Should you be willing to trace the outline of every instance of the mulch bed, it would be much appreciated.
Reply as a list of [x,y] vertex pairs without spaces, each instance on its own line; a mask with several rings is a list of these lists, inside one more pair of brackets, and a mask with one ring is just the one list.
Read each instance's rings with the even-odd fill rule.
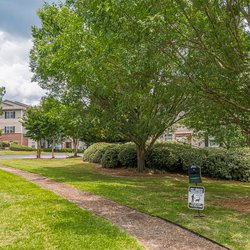
[[141,173],[136,171],[136,169],[126,168],[120,168],[114,169],[108,168],[104,168],[100,165],[99,164],[95,164],[95,167],[97,171],[103,174],[112,176],[117,177],[165,177],[178,178],[187,179],[188,177],[182,174],[176,173],[155,173],[152,171],[146,170],[146,171]]
[[250,198],[241,198],[237,199],[222,199],[218,202],[221,207],[233,209],[239,212],[250,213]]

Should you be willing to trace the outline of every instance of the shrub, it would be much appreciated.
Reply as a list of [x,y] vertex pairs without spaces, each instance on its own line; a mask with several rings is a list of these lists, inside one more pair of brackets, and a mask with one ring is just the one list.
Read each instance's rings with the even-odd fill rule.
[[155,169],[169,171],[181,171],[179,162],[179,158],[178,155],[173,152],[173,150],[171,150],[165,147],[157,146],[155,147],[153,147],[148,153],[146,157],[146,163],[147,167],[152,168],[150,169]]
[[248,150],[244,149],[238,150],[225,150],[221,149],[213,150],[208,150],[208,155],[202,166],[202,171],[203,175],[210,177],[225,179],[246,181],[250,181],[250,158],[248,154]]
[[111,145],[113,145],[112,144],[100,142],[101,143],[95,143],[90,146],[84,151],[83,156],[83,160],[91,162],[101,162],[101,160],[102,156],[105,151],[105,149]]
[[15,151],[34,151],[37,150],[30,147],[25,146],[17,144],[14,144],[10,146],[10,150]]
[[116,168],[121,166],[121,164],[118,157],[120,150],[121,146],[119,145],[113,145],[108,147],[102,157],[101,163],[103,167],[108,168]]
[[206,158],[207,157],[207,153],[204,149],[196,148],[191,147],[191,145],[179,143],[177,142],[165,142],[157,144],[152,148],[160,148],[161,150],[168,149],[172,154],[171,158],[176,160],[175,167],[176,170],[181,171],[185,173],[187,173],[189,167],[194,164],[200,167],[202,166],[203,162]]
[[59,150],[55,150],[55,151],[60,152],[64,153],[62,152],[67,153],[72,153],[73,151],[73,149],[69,148],[63,148]]
[[11,145],[10,141],[4,141],[0,142],[0,147],[3,148],[10,147],[10,143]]
[[118,153],[118,158],[122,166],[127,167],[133,167],[133,168],[137,166],[137,155],[135,145],[131,144],[132,143],[128,143],[120,146],[119,155]]
[[[69,148],[64,148],[60,149],[56,149],[53,151],[57,152],[68,153],[73,153],[73,149]],[[50,148],[42,148],[42,151],[45,152],[52,152],[52,149]],[[83,150],[79,149],[78,148],[78,153],[83,153]]]
[[[189,145],[179,143],[167,142],[162,143],[156,143],[148,153],[146,157],[146,166],[149,168],[162,171],[170,171],[181,172],[186,174],[189,167],[194,164],[201,167],[202,176],[225,179],[228,179],[244,181],[250,181],[250,149],[229,150],[221,149],[204,149],[194,148]],[[96,143],[89,147],[84,153],[84,159],[93,162],[102,163],[103,167],[114,168],[122,166],[129,167],[137,167],[137,159],[135,146],[129,143],[121,145],[104,143]]]
[[100,165],[102,158],[102,157],[105,152],[110,145],[107,145],[103,146],[103,148],[101,148],[94,153],[92,157],[92,162],[97,163],[99,163]]

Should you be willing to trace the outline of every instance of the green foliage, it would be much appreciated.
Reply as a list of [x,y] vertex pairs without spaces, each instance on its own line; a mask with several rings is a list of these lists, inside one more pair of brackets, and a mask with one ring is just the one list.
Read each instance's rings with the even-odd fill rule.
[[[0,105],[2,103],[4,94],[6,93],[5,87],[0,87]],[[0,115],[3,113],[2,108],[2,106],[0,106]],[[2,130],[0,128],[0,136],[2,134]]]
[[10,147],[11,142],[9,141],[1,141],[0,143],[0,147],[3,148]]
[[[202,176],[224,179],[229,179],[243,181],[250,181],[250,149],[229,150],[221,149],[206,149],[194,148],[189,145],[171,142],[164,142],[160,143],[156,143],[148,153],[146,157],[146,166],[151,169],[165,171],[172,171],[187,174],[188,168],[193,164],[201,167]],[[95,143],[84,152],[84,157],[87,157],[88,161],[101,163],[104,167],[111,168],[115,168],[123,166],[126,167],[135,167],[137,162],[135,146],[129,143],[121,145],[113,144]]]
[[122,145],[121,144],[118,156],[118,158],[122,166],[127,167],[136,167],[137,165],[137,156],[136,149],[135,145],[130,143],[127,143]]
[[183,165],[179,164],[179,158],[177,154],[172,150],[168,148],[160,146],[159,146],[156,144],[148,153],[146,157],[146,163],[147,167],[151,169],[155,169],[169,171],[182,171],[182,167],[180,170],[179,168]]
[[240,149],[238,150],[208,150],[209,153],[202,166],[202,171],[205,176],[224,179],[230,179],[244,181],[250,181],[250,149]]
[[11,144],[10,149],[10,150],[15,151],[35,151],[37,150],[30,147],[25,146],[17,144]]
[[[55,152],[58,152],[65,153],[63,152],[68,153],[73,153],[73,149],[69,148],[64,148],[60,149],[55,149]],[[52,148],[42,148],[42,151],[45,152],[52,152]],[[77,152],[79,153],[83,153],[84,151],[80,149],[78,149]]]
[[[61,5],[47,4],[38,13],[42,23],[40,28],[35,27],[32,32],[34,44],[31,54],[31,68],[34,73],[35,80],[44,88],[55,93],[58,97],[70,94],[74,97],[70,100],[84,100],[80,104],[80,108],[87,103],[94,117],[93,121],[99,121],[102,126],[101,131],[105,131],[127,141],[133,141],[137,146],[137,150],[141,152],[138,167],[142,171],[144,167],[144,154],[147,150],[146,141],[151,140],[149,147],[153,145],[155,141],[165,130],[184,117],[190,109],[193,91],[188,87],[189,83],[178,67],[182,60],[170,45],[176,43],[175,38],[168,31],[168,25],[165,10],[160,2],[152,2],[146,5],[142,0],[136,3],[132,1],[98,1],[86,0],[83,6],[81,0],[67,2]],[[171,1],[165,1],[164,5],[171,4]]]
[[[1,208],[0,219],[1,223],[0,232],[0,249],[65,249],[91,249],[126,250],[130,249],[137,250],[144,250],[143,246],[134,238],[127,233],[111,223],[89,211],[82,209],[71,202],[45,189],[11,173],[0,171],[0,191]],[[67,162],[72,161],[72,167],[75,163],[75,159],[67,160],[59,160],[52,161],[43,159],[41,165],[46,167],[48,162],[55,166],[62,167]],[[28,166],[31,167],[37,166],[37,160],[33,160],[32,164]],[[49,242],[44,241],[49,238]],[[27,165],[27,162],[23,164]]]
[[[187,179],[177,175],[171,177],[167,177],[154,175],[150,177],[143,178],[137,175],[127,176],[103,174],[91,164],[83,164],[80,159],[55,160],[9,159],[0,159],[1,164],[40,174],[61,182],[62,180],[84,191],[103,196],[119,203],[125,205],[152,215],[160,217],[176,223],[226,246],[230,249],[239,250],[249,250],[250,240],[249,214],[243,202],[250,196],[250,183],[206,179],[203,183],[207,191],[205,199],[205,211],[206,217],[201,220],[194,221],[194,216],[195,212],[187,209],[187,193],[188,183]],[[69,226],[75,229],[76,222],[80,221],[81,229],[85,219],[78,219],[73,224],[63,223],[64,229],[66,224],[67,234],[71,232]],[[94,248],[92,243],[89,248],[82,247],[81,249],[107,249],[111,250],[110,244],[103,246],[98,245]],[[6,220],[13,224],[11,220],[3,212],[3,218],[0,218],[1,222]],[[58,215],[62,215],[63,219],[68,221],[68,217],[59,209]],[[225,199],[232,203],[232,208],[225,207]],[[79,240],[77,239],[75,248],[69,245],[69,249],[79,249]],[[110,239],[110,233],[105,230],[100,230],[99,226],[96,226],[99,233],[105,231]],[[11,185],[16,182],[7,178],[6,184]],[[11,201],[15,208],[17,208],[16,203],[16,192],[13,198],[15,202]],[[123,243],[124,249],[135,249],[135,247],[129,247]],[[57,208],[53,197],[52,210]],[[6,231],[1,224],[0,230],[6,235]],[[4,182],[3,187],[9,191],[14,189],[7,187]],[[27,187],[24,194],[30,193],[30,187]],[[2,203],[10,196],[3,195]],[[34,249],[34,244],[25,248],[27,249]],[[18,206],[17,213],[20,218],[20,206]],[[36,201],[34,205],[37,211],[43,211],[43,208],[37,210]],[[38,205],[41,204],[41,195],[39,195]],[[30,200],[33,196],[28,198],[29,207],[31,207]],[[6,206],[9,214],[14,215],[9,210],[9,206]],[[25,230],[24,235],[24,240],[28,236]],[[63,211],[68,211],[70,208],[64,208]],[[3,176],[1,184],[6,180]],[[45,198],[46,204],[46,209],[48,206],[48,202]],[[69,215],[77,213],[69,211]],[[27,218],[23,223],[27,226]],[[44,240],[42,238],[42,243],[37,247],[39,249]],[[80,234],[80,240],[85,235]],[[113,249],[123,249],[117,246]],[[44,216],[39,214],[38,219]],[[23,185],[18,185],[18,188],[23,187]],[[56,220],[59,216],[53,216]],[[51,228],[54,228],[54,220]],[[89,228],[85,231],[89,234]],[[77,235],[81,232],[77,229]],[[96,242],[96,236],[92,239]],[[57,243],[55,247],[61,247]],[[33,222],[38,220],[32,218]],[[2,187],[0,195],[3,193]],[[65,236],[67,241],[69,236]],[[53,232],[50,237],[55,235]],[[13,246],[14,249],[20,249]],[[5,209],[5,205],[1,207]]]
[[41,107],[29,107],[25,112],[25,113],[22,119],[22,124],[27,131],[26,136],[36,141],[40,141],[42,139],[46,138],[46,125],[48,121]]
[[84,151],[83,156],[83,160],[86,161],[92,162],[101,163],[102,154],[104,153],[106,148],[110,146],[112,144],[106,143],[101,142],[99,143],[95,143],[90,146]]
[[116,168],[121,166],[121,164],[118,157],[121,147],[122,146],[113,144],[115,145],[108,147],[105,151],[105,152],[102,157],[101,163],[103,167],[108,168]]

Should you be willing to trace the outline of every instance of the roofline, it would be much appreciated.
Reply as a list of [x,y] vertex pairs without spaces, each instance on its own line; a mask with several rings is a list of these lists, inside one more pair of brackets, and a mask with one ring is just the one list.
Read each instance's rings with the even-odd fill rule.
[[31,106],[20,102],[8,100],[6,99],[7,100],[3,100],[2,103],[7,102],[21,106],[26,107],[24,108],[29,108],[27,107]]

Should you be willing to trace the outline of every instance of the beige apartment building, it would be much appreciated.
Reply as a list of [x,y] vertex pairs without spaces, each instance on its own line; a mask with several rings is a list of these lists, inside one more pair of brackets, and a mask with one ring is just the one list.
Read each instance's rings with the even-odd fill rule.
[[205,138],[200,138],[196,136],[195,135],[195,131],[179,124],[175,125],[174,125],[171,130],[167,131],[161,136],[160,136],[158,140],[159,142],[164,141],[175,141],[190,144],[195,147],[198,147],[202,148],[207,147],[212,147],[216,148],[220,146],[218,144],[214,142],[214,138],[213,137],[209,137],[207,141],[205,141]]
[[26,137],[25,136],[25,130],[20,121],[23,116],[25,111],[28,107],[28,105],[19,102],[7,100],[2,101],[2,109],[3,113],[0,117],[0,126],[1,132],[0,141],[13,141],[17,142],[22,145],[29,146],[31,146],[32,142],[31,140]]
[[[18,142],[18,144],[35,148],[37,147],[37,143],[31,139],[25,136],[26,132],[25,128],[22,125],[21,120],[25,112],[29,105],[24,104],[16,101],[4,100],[1,105],[3,113],[0,116],[0,128],[1,132],[0,141]],[[61,150],[59,149],[66,148],[73,148],[72,140],[68,137],[64,142],[56,144],[56,149]],[[47,141],[43,139],[42,147],[46,148],[50,146]],[[84,149],[85,147],[84,142],[80,141],[79,144],[79,149]]]

